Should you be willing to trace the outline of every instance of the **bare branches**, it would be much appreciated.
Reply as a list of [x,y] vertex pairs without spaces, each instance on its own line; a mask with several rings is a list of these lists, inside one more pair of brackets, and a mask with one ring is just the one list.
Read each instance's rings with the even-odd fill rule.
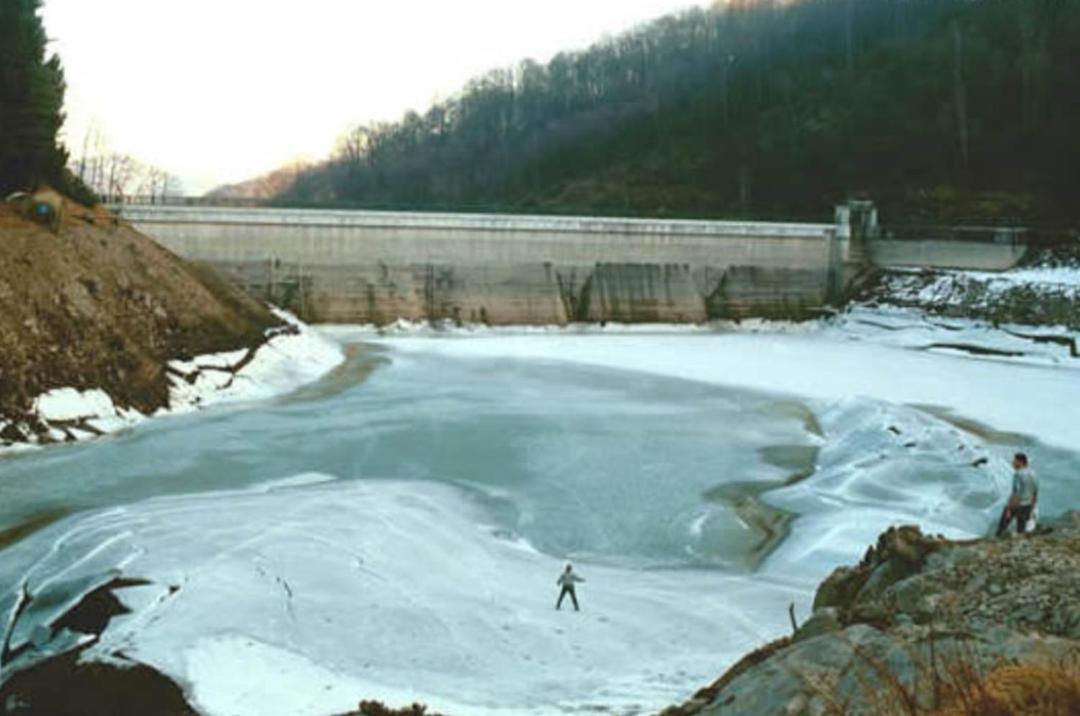
[[108,139],[100,127],[94,124],[86,131],[82,143],[80,156],[72,162],[70,169],[85,184],[106,203],[167,203],[171,197],[180,195],[182,187],[178,177],[164,169],[142,162],[130,155],[112,149]]

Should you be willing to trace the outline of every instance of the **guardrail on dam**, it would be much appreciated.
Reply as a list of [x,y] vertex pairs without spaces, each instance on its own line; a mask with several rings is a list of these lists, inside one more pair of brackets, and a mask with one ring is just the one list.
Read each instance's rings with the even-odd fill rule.
[[469,321],[496,324],[560,324],[577,321],[695,322],[724,317],[804,315],[840,298],[852,277],[868,260],[863,241],[853,241],[845,212],[835,224],[803,224],[530,216],[164,206],[121,206],[121,216],[183,258],[213,265],[257,297],[291,309],[309,321],[383,324],[397,319]]

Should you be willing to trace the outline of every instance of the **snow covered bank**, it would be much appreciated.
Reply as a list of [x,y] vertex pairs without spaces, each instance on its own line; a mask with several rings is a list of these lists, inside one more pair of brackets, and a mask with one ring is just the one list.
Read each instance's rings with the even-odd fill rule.
[[891,272],[890,284],[901,296],[910,296],[915,289],[914,298],[925,303],[933,303],[961,299],[960,290],[965,282],[980,282],[985,283],[988,297],[998,296],[1017,287],[1027,287],[1037,291],[1049,292],[1057,290],[1072,293],[1080,293],[1080,267],[1057,266],[1053,267],[1021,267],[1002,272],[992,272],[945,270],[931,272],[915,270],[895,270]]
[[878,303],[914,307],[936,314],[984,319],[999,323],[1013,323],[1035,325],[1062,325],[1073,330],[1080,330],[1080,265],[1071,264],[1022,267],[1003,272],[894,270],[883,274],[878,285],[871,290],[872,300]]
[[[285,328],[270,329],[266,342],[256,349],[201,356],[189,361],[171,361],[168,366],[170,381],[169,407],[155,412],[154,416],[188,412],[207,406],[265,399],[286,393],[325,374],[344,360],[343,347],[283,311],[275,310],[276,315],[287,323]],[[21,436],[21,440],[0,442],[0,454],[47,442],[67,442],[83,440],[117,431],[140,422],[149,417],[135,410],[118,407],[107,393],[101,390],[80,391],[73,388],[58,388],[39,396],[34,403],[33,414],[48,429],[44,440],[25,423],[15,424],[0,419],[0,431],[9,428]]]
[[190,361],[174,361],[169,364],[171,378],[170,405],[168,412],[184,412],[213,405],[266,399],[280,395],[319,378],[344,361],[344,353],[340,344],[325,337],[317,330],[303,323],[285,311],[274,309],[274,314],[286,322],[289,329],[275,334],[253,354],[245,351],[202,356]]
[[854,306],[831,320],[816,325],[815,331],[837,340],[867,342],[899,349],[964,357],[979,361],[994,361],[1009,365],[1022,365],[1054,367],[1070,370],[1080,368],[1078,345],[1080,333],[1061,326],[1037,326],[1003,323],[995,325],[984,320],[928,314],[920,309],[891,306]]

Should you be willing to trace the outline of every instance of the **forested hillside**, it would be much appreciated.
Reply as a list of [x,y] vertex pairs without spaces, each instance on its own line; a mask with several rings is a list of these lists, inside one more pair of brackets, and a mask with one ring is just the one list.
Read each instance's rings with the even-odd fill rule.
[[854,195],[870,196],[895,217],[1073,223],[1080,214],[1077,193],[1080,157],[1080,0],[733,0],[727,3],[663,18],[580,52],[560,54],[544,65],[529,61],[476,78],[454,97],[394,123],[354,127],[328,161],[299,173],[277,201],[381,207],[479,209],[669,215],[822,217],[836,201]]
[[65,88],[63,70],[58,56],[47,54],[47,38],[39,16],[40,0],[0,0],[0,196],[12,191],[31,189],[42,182],[51,184],[84,201],[93,201],[93,196],[66,170],[67,152],[58,141],[58,133],[64,121],[63,107]]

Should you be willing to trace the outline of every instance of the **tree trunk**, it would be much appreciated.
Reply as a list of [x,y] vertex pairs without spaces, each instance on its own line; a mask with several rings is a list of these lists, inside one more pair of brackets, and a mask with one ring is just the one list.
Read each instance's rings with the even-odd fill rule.
[[954,20],[952,24],[952,28],[954,51],[954,66],[953,70],[954,88],[954,103],[956,114],[959,147],[963,167],[965,171],[968,169],[969,159],[968,121],[967,117],[966,92],[963,75],[962,60],[963,51],[961,30],[958,22]]

